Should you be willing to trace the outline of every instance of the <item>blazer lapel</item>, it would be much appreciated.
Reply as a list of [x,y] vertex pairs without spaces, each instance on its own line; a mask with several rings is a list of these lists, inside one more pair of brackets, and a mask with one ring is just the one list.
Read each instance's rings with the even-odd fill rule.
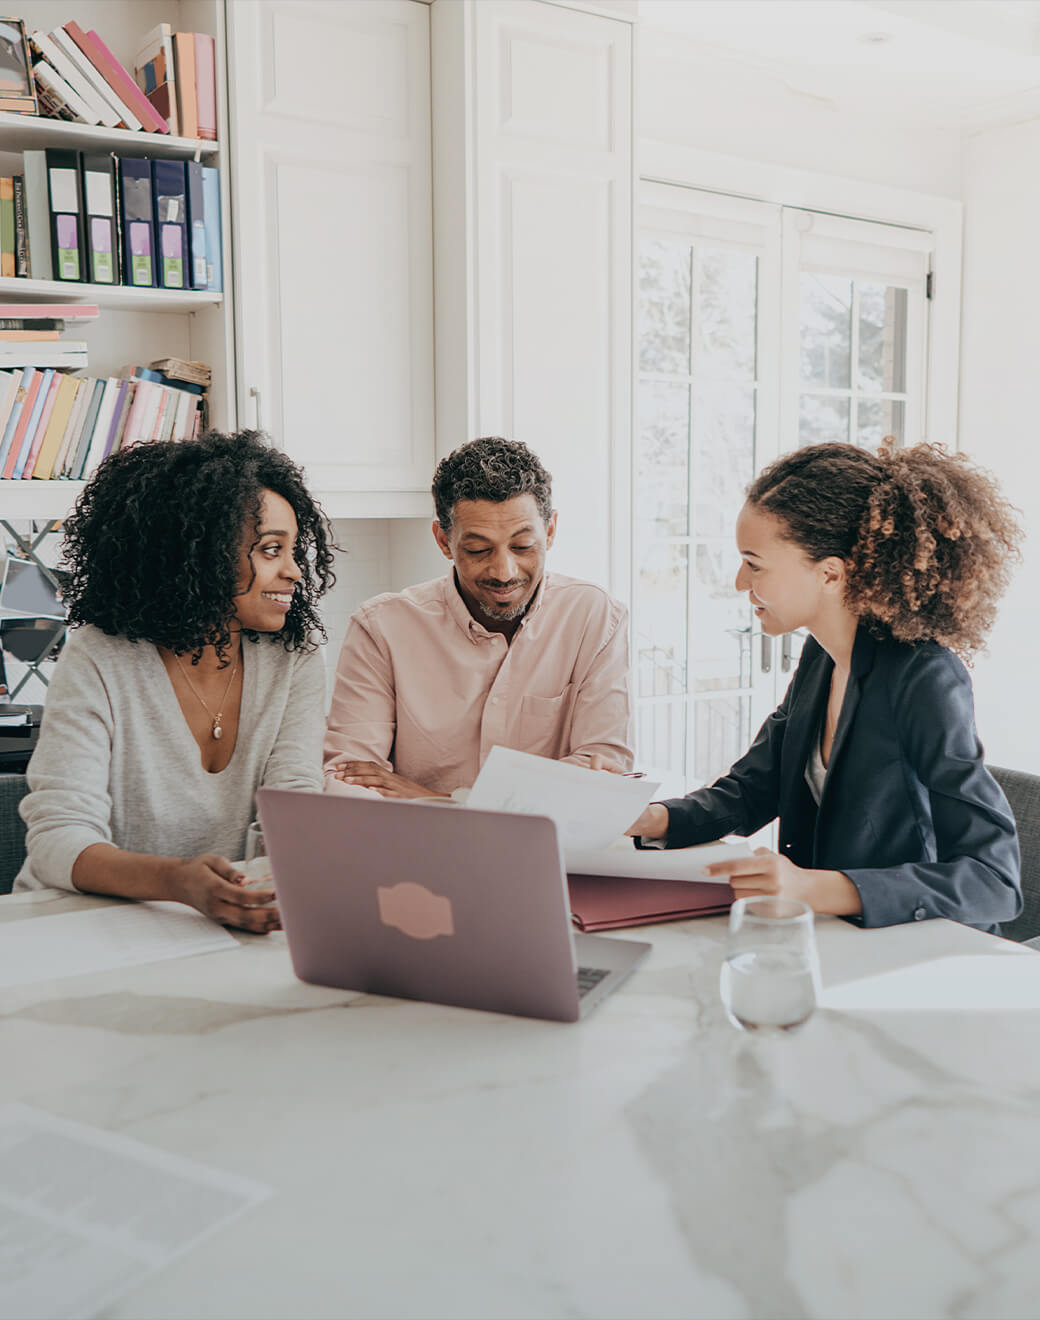
[[833,666],[829,656],[819,647],[811,668],[800,687],[796,704],[789,712],[783,745],[781,766],[780,817],[797,814],[797,804],[801,799],[804,771],[813,739],[817,737],[827,697]]
[[875,641],[865,629],[860,626],[855,639],[849,677],[827,767],[827,775],[824,786],[824,798],[836,766],[839,761],[861,697],[863,679],[873,666],[875,650]]

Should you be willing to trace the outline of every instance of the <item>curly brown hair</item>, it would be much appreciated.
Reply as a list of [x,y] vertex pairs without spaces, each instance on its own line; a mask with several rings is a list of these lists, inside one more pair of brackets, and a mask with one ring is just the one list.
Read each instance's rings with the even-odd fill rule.
[[489,435],[469,442],[457,448],[439,463],[433,478],[432,489],[438,521],[445,532],[451,531],[455,505],[459,500],[479,500],[500,503],[528,493],[532,495],[544,522],[548,523],[552,513],[551,475],[533,452],[524,443]]
[[875,634],[910,643],[933,640],[967,659],[981,649],[1015,565],[1021,558],[1022,533],[1014,508],[1003,496],[995,479],[961,454],[949,454],[933,443],[872,453],[849,444],[828,443],[800,449],[774,462],[747,489],[748,502],[777,517],[784,526],[786,538],[799,545],[814,562],[836,555],[846,563],[846,604]]

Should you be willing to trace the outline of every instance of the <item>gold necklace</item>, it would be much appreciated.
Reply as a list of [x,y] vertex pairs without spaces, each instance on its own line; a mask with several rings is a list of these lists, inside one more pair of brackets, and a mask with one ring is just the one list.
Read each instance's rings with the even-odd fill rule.
[[212,718],[211,735],[214,740],[219,740],[223,737],[222,718],[222,708],[227,698],[237,673],[238,663],[236,658],[231,675],[220,702],[221,709],[214,713],[193,684],[179,657],[173,652],[176,663],[181,671],[184,678],[192,692]]

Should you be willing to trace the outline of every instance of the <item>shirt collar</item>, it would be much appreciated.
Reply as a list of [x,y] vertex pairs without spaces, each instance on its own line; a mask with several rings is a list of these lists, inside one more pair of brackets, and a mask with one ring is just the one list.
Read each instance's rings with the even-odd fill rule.
[[[454,566],[445,579],[445,599],[448,610],[455,622],[472,643],[476,644],[483,638],[499,635],[490,631],[472,616],[459,589]],[[546,571],[514,637],[523,631],[532,632],[532,624],[536,624],[549,583],[549,573]]]

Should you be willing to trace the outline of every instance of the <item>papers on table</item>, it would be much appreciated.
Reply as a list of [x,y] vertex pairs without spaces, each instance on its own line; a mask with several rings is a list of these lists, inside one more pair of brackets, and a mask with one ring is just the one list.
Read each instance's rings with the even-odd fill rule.
[[129,1288],[272,1193],[267,1187],[124,1138],[17,1104],[0,1107],[0,1316],[29,1320],[51,1320],[93,1316]]
[[603,848],[615,840],[638,818],[654,796],[659,783],[597,771],[497,746],[492,749],[466,801],[467,808],[547,816],[555,822],[563,848]]
[[590,849],[564,848],[567,873],[575,875],[610,876],[630,878],[679,881],[728,885],[729,877],[708,875],[704,868],[713,863],[750,856],[752,851],[745,842],[737,843],[717,843],[672,850],[647,849],[637,851],[633,845],[594,850]]
[[177,903],[130,903],[121,905],[0,924],[0,988],[21,985],[239,947],[233,936],[197,911]]

